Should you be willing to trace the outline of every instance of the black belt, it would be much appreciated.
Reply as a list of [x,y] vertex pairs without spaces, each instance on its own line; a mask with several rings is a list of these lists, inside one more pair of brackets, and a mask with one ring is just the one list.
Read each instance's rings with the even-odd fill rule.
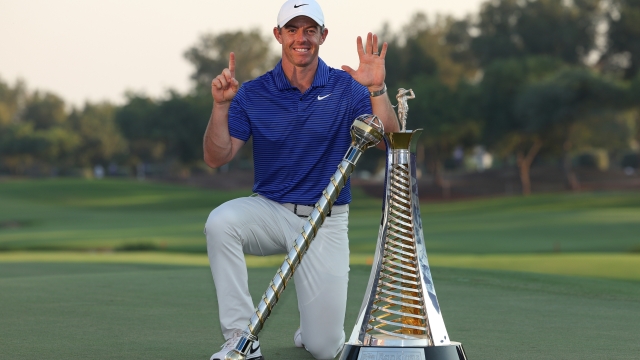
[[[295,214],[300,217],[308,217],[312,212],[316,205],[308,205],[288,203],[283,203],[282,205],[289,210]],[[348,205],[337,205],[332,208],[327,215],[327,217],[330,217],[332,213],[337,214],[342,213],[348,211]]]

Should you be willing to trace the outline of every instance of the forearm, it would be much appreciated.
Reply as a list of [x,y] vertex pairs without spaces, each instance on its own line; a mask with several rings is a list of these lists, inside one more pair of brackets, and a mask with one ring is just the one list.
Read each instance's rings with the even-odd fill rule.
[[[375,115],[380,119],[384,127],[384,131],[388,133],[391,132],[397,132],[400,130],[399,123],[397,116],[391,103],[387,93],[374,97],[370,97],[373,113]],[[384,142],[380,142],[376,147],[384,150],[385,146]]]
[[391,103],[387,93],[378,96],[370,98],[373,112],[382,122],[384,127],[385,132],[396,132],[400,130],[399,126],[399,122],[397,116]]
[[229,133],[228,121],[229,109],[230,103],[218,104],[214,102],[213,110],[206,129],[203,142],[204,159],[208,166],[215,168],[222,166],[230,161],[235,153],[232,138]]

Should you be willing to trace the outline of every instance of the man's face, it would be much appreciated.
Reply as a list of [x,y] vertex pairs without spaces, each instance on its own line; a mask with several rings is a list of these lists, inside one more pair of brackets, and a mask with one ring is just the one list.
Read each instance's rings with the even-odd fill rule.
[[305,67],[310,65],[317,59],[319,51],[319,47],[324,41],[328,33],[327,29],[323,29],[313,20],[305,16],[298,16],[291,20],[281,29],[275,28],[274,33],[275,37],[282,46],[282,56],[283,60],[297,67]]

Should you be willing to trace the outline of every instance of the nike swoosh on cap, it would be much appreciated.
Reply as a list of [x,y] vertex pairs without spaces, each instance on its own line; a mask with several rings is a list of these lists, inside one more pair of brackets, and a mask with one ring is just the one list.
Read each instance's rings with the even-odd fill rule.
[[329,95],[322,96],[318,96],[317,98],[318,100],[322,100],[326,98],[331,95],[333,94],[327,94]]
[[294,8],[298,8],[302,6],[309,5],[307,4],[302,4],[300,5],[294,5]]

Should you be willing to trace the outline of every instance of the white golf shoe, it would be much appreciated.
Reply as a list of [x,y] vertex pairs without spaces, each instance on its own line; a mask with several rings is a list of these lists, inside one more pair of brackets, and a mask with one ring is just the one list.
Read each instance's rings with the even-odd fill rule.
[[[215,353],[211,356],[210,360],[224,360],[227,353],[235,348],[238,342],[242,336],[242,331],[236,330],[230,338],[221,346],[221,350]],[[251,346],[246,355],[246,360],[265,360],[261,353],[260,348],[259,342],[257,339]]]
[[298,328],[294,335],[294,343],[296,347],[303,348],[304,346],[303,342],[302,341],[301,329],[299,328]]

